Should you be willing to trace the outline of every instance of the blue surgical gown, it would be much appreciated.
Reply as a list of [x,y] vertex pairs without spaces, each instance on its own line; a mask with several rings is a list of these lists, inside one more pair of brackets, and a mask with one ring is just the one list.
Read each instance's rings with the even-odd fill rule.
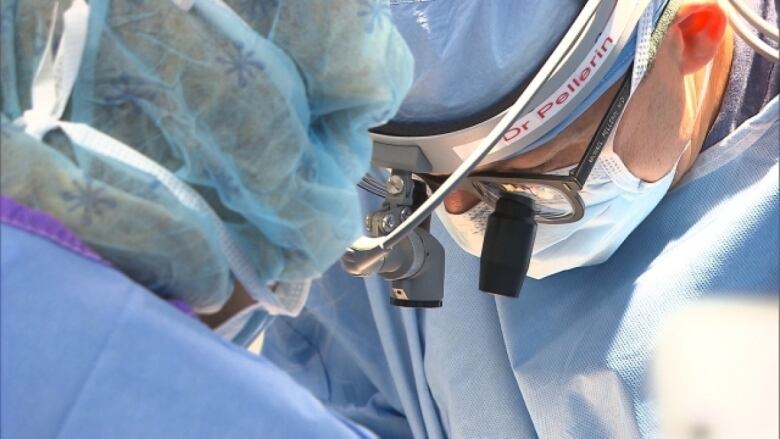
[[[399,309],[388,304],[387,286],[380,278],[352,279],[335,267],[316,283],[304,314],[297,319],[277,318],[267,333],[263,357],[257,358],[218,338],[209,330],[106,265],[82,257],[42,237],[8,225],[1,226],[0,327],[0,419],[3,437],[235,437],[328,438],[371,437],[365,426],[382,438],[586,438],[655,436],[657,420],[646,382],[648,360],[664,316],[701,297],[728,295],[778,295],[778,98],[774,98],[763,110],[701,156],[685,180],[673,190],[609,261],[597,266],[569,271],[540,281],[528,280],[518,300],[495,298],[477,290],[478,260],[462,252],[436,221],[432,231],[443,242],[447,253],[444,308],[432,310]],[[367,195],[364,208],[373,209],[382,201]]]
[[[304,314],[296,319],[280,319],[269,329],[263,353],[333,409],[382,433],[382,437],[452,438],[625,438],[657,436],[657,421],[647,381],[648,361],[664,317],[696,299],[725,295],[778,295],[778,216],[778,100],[776,96],[761,112],[702,154],[684,181],[678,185],[608,261],[600,265],[568,271],[543,280],[527,280],[519,299],[498,298],[478,292],[479,259],[462,252],[435,220],[432,229],[446,249],[445,303],[441,309],[419,310],[396,308],[389,304],[387,286],[381,279],[352,279],[335,267],[316,283]],[[376,208],[381,201],[367,194],[365,209]],[[399,427],[399,416],[407,422],[410,433]]]
[[188,316],[135,283],[110,266],[85,257],[59,244],[54,234],[37,234],[5,223],[0,226],[2,257],[0,284],[2,355],[0,359],[0,438],[302,438],[317,437],[340,438],[369,438],[375,435],[330,410],[275,365],[219,338],[198,320]]

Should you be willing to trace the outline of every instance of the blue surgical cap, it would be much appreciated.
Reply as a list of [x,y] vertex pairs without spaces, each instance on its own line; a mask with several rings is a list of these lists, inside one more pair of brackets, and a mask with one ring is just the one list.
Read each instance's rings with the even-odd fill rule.
[[[237,272],[250,272],[259,284],[304,280],[325,271],[360,233],[361,222],[356,184],[369,168],[371,141],[367,130],[391,118],[412,80],[412,59],[402,38],[392,25],[385,0],[341,0],[314,2],[307,0],[132,0],[90,0],[86,43],[76,83],[61,120],[82,124],[125,144],[134,154],[140,153],[194,189],[217,215],[217,221],[174,191],[158,176],[113,156],[100,153],[55,129],[42,138],[33,138],[25,114],[34,104],[30,90],[50,28],[67,35],[60,14],[53,23],[51,0],[1,0],[0,103],[2,110],[2,194],[54,215],[118,269],[161,296],[183,299],[202,312],[217,310],[233,290],[233,275],[246,283]],[[220,237],[223,229],[236,245],[225,251]]]
[[584,0],[540,1],[536,0],[416,1],[393,0],[390,5],[393,20],[412,51],[415,61],[414,83],[393,121],[400,122],[442,122],[467,118],[490,108],[531,78],[567,31],[584,5]]
[[[398,123],[429,124],[470,121],[475,123],[492,107],[512,96],[528,82],[546,60],[581,11],[585,1],[575,0],[545,1],[486,0],[475,2],[411,2],[399,1],[393,5],[393,20],[415,56],[415,80],[393,121]],[[558,135],[584,112],[629,70],[639,47],[635,30],[603,78],[590,93],[567,117],[536,141],[515,153],[517,155],[534,149]],[[650,14],[651,22],[643,37],[648,38],[669,0],[652,0],[645,12]]]

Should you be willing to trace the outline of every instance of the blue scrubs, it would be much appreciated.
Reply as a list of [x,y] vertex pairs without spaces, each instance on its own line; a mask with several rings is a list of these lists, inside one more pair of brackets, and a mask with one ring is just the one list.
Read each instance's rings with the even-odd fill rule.
[[[387,286],[381,279],[350,279],[336,267],[314,286],[305,314],[297,319],[280,319],[270,328],[263,352],[332,408],[392,437],[405,437],[397,427],[399,414],[403,415],[416,438],[528,438],[655,437],[657,425],[653,400],[647,385],[648,361],[665,316],[700,298],[730,295],[741,297],[778,294],[779,235],[778,224],[778,97],[718,144],[703,152],[686,179],[672,191],[611,259],[601,265],[568,271],[539,281],[528,279],[518,299],[497,298],[477,291],[479,260],[461,251],[435,220],[432,230],[446,248],[445,304],[439,310],[411,310],[389,306]],[[368,194],[366,210],[382,202]]]
[[204,325],[155,296],[109,266],[71,250],[57,235],[32,233],[7,223],[0,225],[2,273],[0,280],[2,355],[0,359],[0,427],[3,438],[207,438],[313,438],[367,438],[376,436],[329,410],[279,368],[219,338]]

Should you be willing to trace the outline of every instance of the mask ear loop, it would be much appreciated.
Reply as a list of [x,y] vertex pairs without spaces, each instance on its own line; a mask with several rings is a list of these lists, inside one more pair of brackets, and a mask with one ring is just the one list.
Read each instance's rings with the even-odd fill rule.
[[[653,5],[648,6],[640,19],[637,34],[637,54],[632,73],[632,88],[626,106],[628,106],[632,97],[655,61],[660,45],[674,20],[679,9],[680,0],[670,0],[654,28],[652,27],[653,11]],[[687,114],[700,115],[709,90],[709,84],[713,68],[714,61],[710,61],[704,69],[700,87],[696,87],[695,81],[698,73],[687,75],[683,78],[685,85]],[[599,158],[606,162],[617,161],[623,170],[633,175],[614,151],[614,142],[619,125],[625,113],[623,113],[617,123]],[[664,180],[671,174],[676,174],[677,168],[683,156],[689,152],[692,144],[692,138],[689,138],[685,146],[680,152],[674,165],[668,173],[655,182],[650,183],[642,181],[643,185],[654,184]]]
[[[648,41],[648,61],[641,77],[636,82],[637,87],[655,61],[657,53],[663,41],[675,19],[681,5],[681,0],[670,0],[660,18]],[[714,63],[711,61],[705,68],[704,76],[702,82],[702,89],[700,90],[695,87],[695,73],[684,77],[687,111],[693,111],[693,115],[699,115],[703,107],[703,103],[707,97],[708,87]],[[676,172],[677,168],[681,159],[690,149],[692,142],[692,138],[689,138],[687,144],[681,151],[674,166],[670,172]],[[695,108],[690,107],[692,102],[696,102]],[[635,62],[635,75],[636,75],[636,64]]]
[[687,144],[681,151],[673,168],[670,172],[674,173],[673,185],[682,177],[677,175],[677,169],[683,156],[689,154],[696,128],[701,122],[701,116],[703,107],[708,95],[710,87],[709,86],[714,66],[714,59],[704,67],[702,74],[700,87],[696,87],[696,77],[698,73],[695,72],[684,77],[687,109],[695,118]]
[[[629,179],[625,177],[627,173],[641,182],[639,191],[664,181],[671,175],[676,179],[677,168],[683,156],[689,153],[692,143],[692,132],[687,142],[678,155],[674,165],[667,174],[654,182],[646,182],[639,179],[627,168],[622,160],[614,151],[614,141],[618,131],[617,127],[621,122],[625,112],[617,120],[616,128],[612,132],[598,159],[611,179],[622,187],[630,188],[633,184],[621,184],[620,182],[628,183]],[[696,116],[700,115],[709,90],[708,86],[711,76],[714,62],[710,62],[704,69],[700,87],[696,87],[696,73],[687,75],[683,78],[686,97],[686,112]],[[633,96],[633,92],[626,105],[628,106]],[[699,122],[695,120],[694,125]]]
[[[688,74],[683,78],[686,96],[686,111],[698,118],[694,122],[694,127],[698,123],[698,119],[709,91],[708,83],[709,85],[714,63],[712,60],[704,69],[702,74],[700,87],[696,87],[696,79],[697,73]],[[655,182],[642,182],[643,186],[656,184],[666,180],[671,174],[673,179],[672,184],[676,183],[677,177],[677,169],[683,156],[689,153],[693,140],[693,133],[691,133],[687,142],[678,155],[674,165],[669,172]],[[605,147],[607,149],[619,159],[613,151],[613,138]],[[613,136],[617,131],[615,129]]]
[[[636,34],[636,47],[633,65],[631,73],[631,89],[626,104],[627,109],[631,99],[644,78],[648,70],[654,61],[657,50],[657,45],[662,38],[657,38],[657,34],[660,30],[664,35],[668,29],[668,17],[677,13],[679,0],[671,0],[666,6],[658,22],[658,27],[654,23],[654,18],[656,6],[656,1],[650,3],[643,12],[638,22]],[[614,156],[614,140],[620,123],[625,113],[624,111],[620,116],[598,159]],[[619,157],[615,157],[618,161],[622,162]]]

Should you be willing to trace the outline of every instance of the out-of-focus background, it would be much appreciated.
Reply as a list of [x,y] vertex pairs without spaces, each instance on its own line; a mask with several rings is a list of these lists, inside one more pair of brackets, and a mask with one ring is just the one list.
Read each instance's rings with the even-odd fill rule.
[[660,337],[655,357],[652,381],[657,397],[662,437],[670,439],[738,439],[775,439],[780,437],[780,384],[778,380],[780,351],[778,301],[722,301],[701,302],[669,318]]

